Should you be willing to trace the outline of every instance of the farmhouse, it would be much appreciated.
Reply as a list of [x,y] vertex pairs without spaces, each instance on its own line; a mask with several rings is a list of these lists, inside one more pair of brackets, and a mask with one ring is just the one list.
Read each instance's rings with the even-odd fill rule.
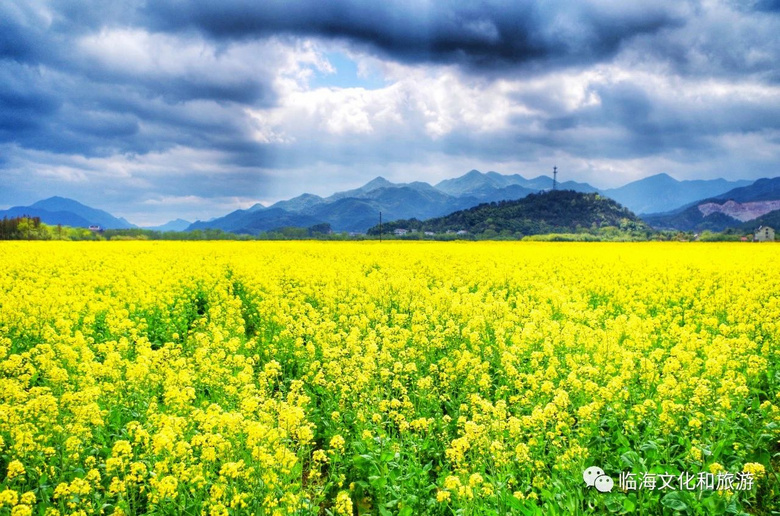
[[394,230],[394,234],[398,236],[402,236],[408,233],[408,231],[409,230],[400,228]]
[[766,226],[760,226],[756,231],[754,238],[755,241],[775,241],[775,232],[773,228]]

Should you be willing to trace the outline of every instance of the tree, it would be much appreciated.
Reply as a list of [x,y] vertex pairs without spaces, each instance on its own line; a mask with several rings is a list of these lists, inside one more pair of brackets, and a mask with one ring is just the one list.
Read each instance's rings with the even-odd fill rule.
[[309,237],[310,236],[327,235],[332,233],[332,229],[330,223],[321,223],[312,226],[308,228]]

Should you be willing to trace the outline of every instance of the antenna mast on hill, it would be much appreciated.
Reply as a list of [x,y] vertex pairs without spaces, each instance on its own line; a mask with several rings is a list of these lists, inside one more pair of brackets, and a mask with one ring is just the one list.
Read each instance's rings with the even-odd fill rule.
[[557,166],[554,166],[554,170],[553,185],[552,189],[553,191],[556,190],[557,176]]

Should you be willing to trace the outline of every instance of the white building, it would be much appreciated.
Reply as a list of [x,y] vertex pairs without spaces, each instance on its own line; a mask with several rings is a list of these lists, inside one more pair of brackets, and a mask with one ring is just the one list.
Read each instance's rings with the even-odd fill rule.
[[754,241],[775,241],[775,232],[773,228],[766,226],[760,226],[756,231],[754,238]]

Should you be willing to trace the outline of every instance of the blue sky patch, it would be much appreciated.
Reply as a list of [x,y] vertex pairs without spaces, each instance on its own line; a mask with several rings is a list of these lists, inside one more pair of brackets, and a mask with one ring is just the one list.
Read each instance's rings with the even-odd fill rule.
[[358,71],[358,64],[343,52],[334,51],[325,53],[324,56],[335,70],[332,74],[315,69],[315,73],[309,84],[312,89],[324,87],[348,88],[359,87],[367,89],[378,89],[386,86],[386,82],[376,70],[372,70],[367,74],[361,75]]

